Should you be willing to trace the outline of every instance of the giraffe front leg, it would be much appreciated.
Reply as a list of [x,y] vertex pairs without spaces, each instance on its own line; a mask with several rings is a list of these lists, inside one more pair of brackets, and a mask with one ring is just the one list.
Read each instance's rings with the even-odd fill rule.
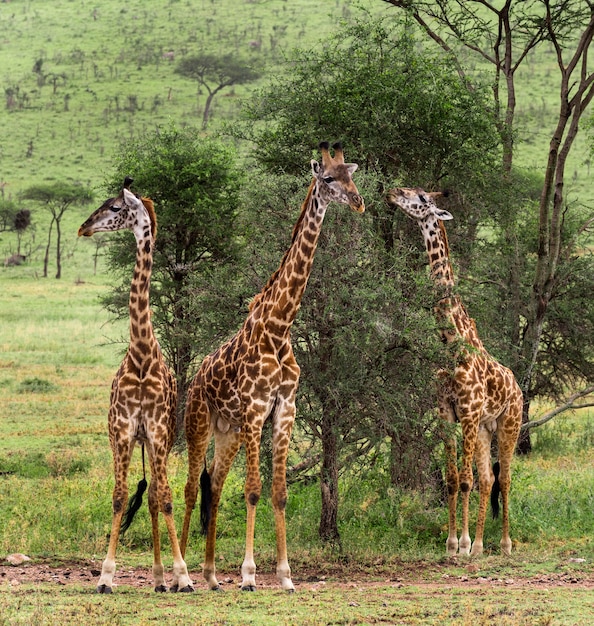
[[446,542],[446,551],[449,557],[457,554],[458,550],[457,523],[457,505],[459,485],[459,480],[457,464],[456,439],[453,437],[445,442],[446,454],[446,483],[448,495],[448,536]]
[[492,435],[484,426],[480,426],[478,434],[475,453],[475,460],[477,468],[479,480],[479,505],[476,528],[475,539],[472,545],[471,556],[480,556],[483,552],[483,538],[487,507],[494,479],[491,467],[491,462],[490,451]]
[[439,375],[442,385],[438,395],[439,416],[442,421],[442,435],[444,442],[446,466],[446,482],[448,502],[448,536],[446,542],[446,552],[449,557],[457,554],[458,550],[457,523],[457,505],[459,486],[459,476],[458,472],[456,439],[454,431],[455,416],[448,398],[449,384],[449,377],[443,371]]
[[276,574],[282,588],[289,593],[295,592],[295,588],[291,578],[291,572],[288,560],[286,540],[286,524],[285,513],[287,498],[286,475],[286,465],[292,429],[295,413],[295,407],[293,403],[285,412],[285,415],[276,419],[273,428],[273,468],[272,499],[275,521],[277,556],[277,563]]
[[[113,589],[113,579],[116,569],[115,556],[120,533],[120,529],[128,497],[127,476],[133,445],[129,442],[123,441],[118,445],[117,441],[112,447],[114,459],[114,466],[115,484],[112,499],[112,525],[107,555],[102,565],[102,572],[96,588],[98,594],[111,594]],[[126,451],[120,457],[119,451]]]
[[463,452],[462,456],[461,469],[459,473],[459,478],[462,506],[462,528],[459,543],[459,554],[464,555],[470,555],[471,541],[469,531],[469,505],[470,495],[473,484],[473,478],[472,465],[478,432],[478,420],[474,423],[466,424],[462,421],[463,445]]
[[247,511],[245,557],[241,568],[242,580],[241,590],[246,591],[256,591],[255,575],[256,567],[253,554],[256,509],[261,493],[261,482],[259,470],[259,451],[262,423],[257,425],[250,421],[252,427],[246,434],[246,473],[245,496]]

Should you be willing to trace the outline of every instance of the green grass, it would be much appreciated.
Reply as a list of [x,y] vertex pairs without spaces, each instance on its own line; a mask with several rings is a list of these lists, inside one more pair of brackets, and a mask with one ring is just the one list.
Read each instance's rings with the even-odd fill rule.
[[6,585],[0,599],[0,624],[77,624],[82,623],[105,624],[147,624],[161,621],[171,624],[258,624],[275,626],[281,624],[309,625],[330,624],[452,624],[472,626],[571,624],[589,624],[594,617],[591,592],[574,588],[560,601],[557,595],[541,589],[517,589],[506,587],[475,587],[453,592],[445,584],[428,591],[425,587],[385,585],[368,589],[354,585],[345,591],[308,584],[308,592],[290,596],[280,591],[246,594],[235,590],[216,595],[203,594],[164,596],[145,591],[120,589],[116,597],[94,596],[82,588],[70,587],[60,589],[25,587],[15,590]]

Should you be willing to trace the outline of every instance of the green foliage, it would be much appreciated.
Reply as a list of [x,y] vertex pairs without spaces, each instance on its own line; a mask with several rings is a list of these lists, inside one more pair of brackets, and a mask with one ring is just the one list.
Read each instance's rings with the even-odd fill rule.
[[[124,142],[107,186],[112,191],[121,188],[125,175],[134,178],[133,189],[154,200],[158,224],[151,290],[153,322],[160,337],[161,345],[178,378],[180,416],[191,369],[197,358],[206,354],[212,342],[228,332],[228,317],[233,318],[235,299],[231,269],[239,258],[239,242],[235,225],[239,204],[239,194],[242,178],[233,149],[216,140],[202,137],[191,126],[182,130],[170,125],[147,134],[138,140]],[[132,269],[136,251],[128,233],[118,233],[113,238],[107,254],[107,263],[115,279],[114,290],[102,300],[109,308],[123,318],[128,316],[128,299]],[[214,310],[218,311],[217,324],[209,324]],[[226,309],[232,312],[225,316]]]
[[428,186],[453,182],[464,187],[494,165],[499,142],[486,91],[476,86],[470,90],[448,61],[420,50],[415,39],[414,30],[405,23],[385,17],[376,20],[364,18],[340,28],[319,51],[296,51],[287,64],[290,71],[279,75],[244,106],[242,113],[245,123],[237,126],[234,132],[256,143],[254,156],[271,171],[298,172],[311,154],[311,149],[322,139],[342,140],[348,150],[349,158],[386,179],[406,179],[409,185]]
[[63,208],[73,204],[87,204],[93,200],[93,195],[90,189],[86,188],[82,185],[65,182],[56,182],[45,184],[35,185],[28,188],[22,193],[22,198],[26,200],[30,200],[50,207]]

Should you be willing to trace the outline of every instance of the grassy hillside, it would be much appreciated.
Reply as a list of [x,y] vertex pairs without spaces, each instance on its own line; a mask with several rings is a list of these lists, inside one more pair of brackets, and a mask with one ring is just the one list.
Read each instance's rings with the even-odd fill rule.
[[[267,0],[246,2],[199,0],[172,0],[161,2],[107,0],[99,4],[86,0],[15,0],[0,4],[0,81],[4,98],[0,105],[0,183],[6,183],[5,194],[13,197],[25,187],[38,182],[67,179],[97,186],[120,141],[172,119],[179,124],[197,124],[207,94],[197,95],[197,84],[172,72],[176,61],[189,52],[232,53],[273,66],[286,50],[297,45],[311,45],[331,29],[338,19],[350,11],[351,0],[341,0],[321,6],[312,0]],[[219,119],[233,115],[246,88],[224,90],[215,101],[214,118]]]

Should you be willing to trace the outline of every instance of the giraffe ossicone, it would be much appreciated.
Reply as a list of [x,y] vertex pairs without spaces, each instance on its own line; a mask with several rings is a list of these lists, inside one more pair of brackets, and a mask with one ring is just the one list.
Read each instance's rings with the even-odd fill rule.
[[111,593],[116,566],[115,561],[116,549],[128,496],[128,471],[134,447],[138,443],[146,450],[150,468],[150,483],[148,493],[154,551],[153,570],[156,591],[167,591],[161,557],[158,518],[159,512],[164,516],[173,553],[173,574],[172,591],[193,591],[193,585],[179,547],[173,516],[172,494],[167,477],[167,458],[176,438],[176,425],[177,383],[172,371],[166,364],[153,330],[149,305],[149,294],[157,220],[151,199],[136,197],[129,189],[133,179],[127,177],[118,196],[106,200],[79,228],[78,235],[89,237],[98,232],[109,232],[127,229],[132,231],[136,240],[136,260],[129,298],[130,328],[130,340],[127,352],[113,380],[108,417],[109,439],[113,456],[115,483],[112,500],[113,514],[108,550],[97,587],[98,593]]
[[[477,556],[483,553],[483,536],[487,505],[490,493],[494,517],[498,512],[498,497],[500,493],[502,502],[502,536],[500,544],[503,553],[509,555],[512,547],[509,531],[509,493],[511,481],[511,465],[521,424],[523,399],[521,390],[511,371],[496,361],[485,349],[479,337],[474,320],[468,316],[460,298],[454,291],[455,283],[444,220],[452,219],[452,214],[436,206],[435,199],[443,194],[439,192],[426,192],[419,188],[394,188],[387,193],[386,201],[417,221],[422,233],[430,263],[431,273],[439,298],[434,310],[442,340],[456,350],[455,366],[438,372],[438,403],[440,419],[450,423],[460,422],[462,430],[462,458],[459,472],[455,436],[445,436],[446,462],[446,481],[448,492],[449,528],[446,548],[448,555],[463,554]],[[472,463],[475,458],[479,479],[479,509],[477,518],[475,539],[471,546],[469,531],[469,497],[473,482]],[[456,511],[459,491],[462,499],[462,529],[459,541],[457,534]],[[491,442],[493,434],[497,436],[498,462],[491,468]]]
[[[285,508],[287,499],[286,464],[295,413],[295,399],[300,372],[291,344],[290,331],[308,281],[324,216],[329,203],[333,201],[346,205],[361,214],[366,207],[351,177],[358,165],[345,163],[341,143],[334,144],[334,157],[330,153],[330,145],[324,141],[320,146],[322,161],[311,161],[313,179],[293,230],[292,241],[278,268],[250,304],[247,317],[239,331],[217,350],[205,358],[189,389],[185,418],[189,468],[185,492],[186,507],[181,539],[182,555],[186,552],[191,516],[197,499],[199,480],[202,493],[202,518],[207,537],[203,573],[210,589],[219,590],[214,561],[217,514],[223,485],[235,457],[242,444],[246,451],[245,497],[247,512],[245,556],[242,567],[242,590],[253,591],[256,587],[253,547],[256,509],[261,492],[259,453],[263,424],[269,418],[272,423],[272,502],[275,521],[277,564],[276,573],[282,588],[290,592],[295,590],[287,557]],[[208,470],[203,471],[208,444],[213,436],[215,441],[214,458]]]

